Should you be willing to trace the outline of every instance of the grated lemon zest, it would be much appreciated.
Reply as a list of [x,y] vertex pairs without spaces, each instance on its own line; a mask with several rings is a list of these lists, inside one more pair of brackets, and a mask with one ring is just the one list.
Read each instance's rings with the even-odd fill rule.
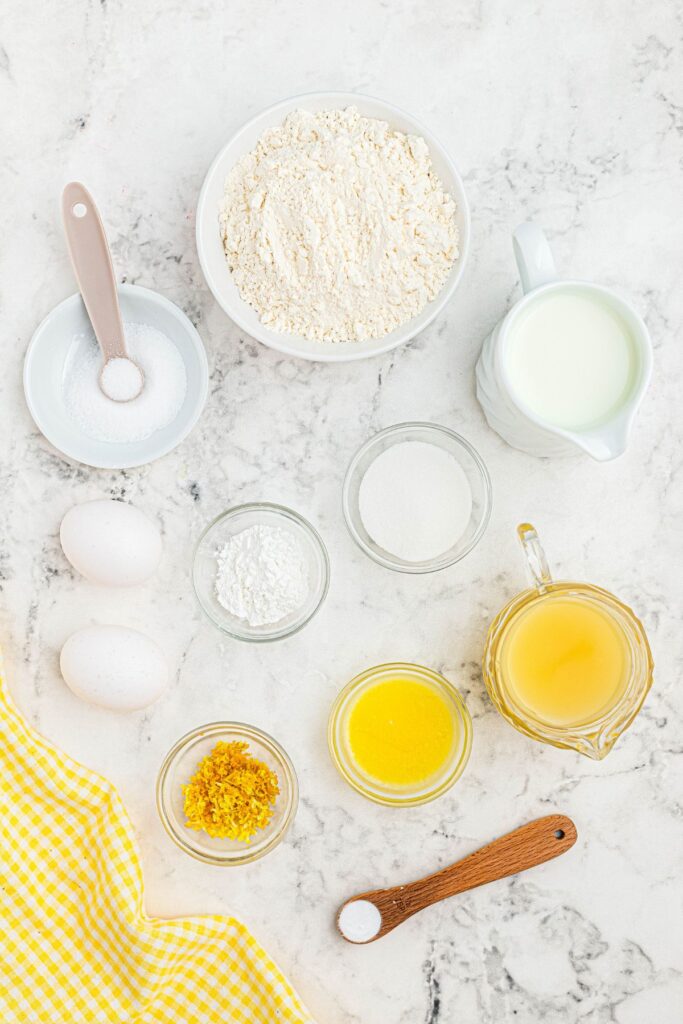
[[226,838],[248,842],[260,830],[266,827],[272,818],[275,802],[280,791],[276,773],[265,764],[248,753],[248,743],[237,741],[227,742],[219,741],[208,756],[202,760],[190,782],[182,787],[187,828],[202,831],[215,838]]

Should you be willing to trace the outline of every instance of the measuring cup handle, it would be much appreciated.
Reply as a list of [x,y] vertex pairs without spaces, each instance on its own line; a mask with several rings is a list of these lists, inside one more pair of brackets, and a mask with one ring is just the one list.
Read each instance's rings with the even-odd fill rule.
[[552,281],[556,280],[557,274],[554,261],[550,247],[544,232],[535,224],[528,222],[518,226],[513,234],[513,248],[521,279],[523,291],[526,293]]
[[528,522],[517,526],[517,533],[521,543],[531,580],[534,586],[540,593],[544,592],[547,586],[552,583],[552,579],[545,553],[542,547],[537,533],[534,527]]

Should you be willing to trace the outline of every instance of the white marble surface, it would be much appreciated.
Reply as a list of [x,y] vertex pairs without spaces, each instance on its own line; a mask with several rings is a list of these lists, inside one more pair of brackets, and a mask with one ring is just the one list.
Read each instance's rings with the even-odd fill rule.
[[[3,120],[0,279],[5,365],[0,387],[2,526],[0,533],[1,634],[13,695],[30,720],[72,755],[117,781],[138,832],[151,914],[233,910],[244,918],[293,980],[319,1024],[596,1022],[677,1024],[683,1003],[681,880],[681,394],[683,309],[680,260],[681,182],[680,8],[666,0],[400,2],[345,0],[341,4],[142,0],[67,0],[52,12],[12,1],[3,10],[0,56]],[[214,152],[244,119],[281,96],[329,87],[365,91],[407,108],[429,125],[451,150],[465,180],[473,211],[473,259],[447,313],[411,345],[373,361],[328,367],[285,359],[242,336],[217,308],[202,281],[193,241],[193,212],[200,184]],[[212,372],[210,402],[195,433],[175,453],[141,470],[108,473],[71,465],[49,448],[28,417],[21,390],[22,357],[36,323],[74,288],[57,211],[61,187],[72,176],[85,180],[102,206],[120,278],[158,289],[186,309],[206,342]],[[548,229],[560,268],[615,287],[633,300],[650,325],[656,350],[655,376],[626,457],[604,466],[587,458],[542,462],[508,449],[487,427],[473,396],[473,367],[481,339],[519,293],[508,236],[523,218],[536,218]],[[487,622],[525,580],[513,527],[527,517],[537,525],[557,574],[599,581],[633,604],[648,625],[657,663],[656,685],[639,719],[604,764],[535,744],[510,728],[489,706],[478,667]],[[398,577],[371,564],[348,539],[339,510],[344,465],[360,442],[377,429],[408,417],[436,420],[459,430],[479,448],[494,477],[495,511],[485,540],[465,562],[432,578]],[[475,719],[471,764],[455,790],[432,805],[404,812],[377,808],[346,788],[327,759],[326,715],[338,687],[370,663],[403,658],[428,664],[458,683]],[[303,796],[291,838],[268,858],[243,870],[219,870],[192,861],[170,844],[156,816],[153,781],[163,754],[182,732],[218,717],[250,720],[275,734],[293,755]],[[289,642],[256,648],[224,640],[199,613],[188,581],[192,544],[206,520],[233,503],[256,498],[288,502],[313,520],[329,545],[333,582],[325,607],[309,628]],[[350,948],[333,933],[333,912],[342,897],[371,885],[395,883],[447,863],[507,829],[555,808],[575,817],[581,837],[570,856],[441,905],[373,947]],[[57,652],[70,631],[89,622],[119,622],[142,628],[163,643],[174,669],[171,692],[150,711],[124,717],[87,707],[70,694],[58,675]],[[73,502],[108,495],[133,501],[162,524],[166,550],[158,577],[124,597],[78,580],[60,554],[59,518]]]

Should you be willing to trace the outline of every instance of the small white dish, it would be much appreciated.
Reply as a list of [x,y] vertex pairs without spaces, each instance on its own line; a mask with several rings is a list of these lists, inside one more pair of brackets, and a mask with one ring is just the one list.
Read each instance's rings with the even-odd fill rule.
[[[339,362],[366,358],[386,352],[413,338],[429,325],[449,301],[461,279],[467,260],[470,241],[470,214],[462,180],[446,151],[432,134],[409,114],[381,100],[353,93],[322,92],[296,96],[269,107],[242,126],[219,152],[207,174],[199,198],[196,216],[196,238],[200,263],[208,285],[219,305],[237,325],[249,335],[277,351],[314,361]],[[344,108],[355,105],[362,115],[387,121],[393,129],[422,136],[428,145],[433,165],[444,186],[458,204],[457,220],[460,236],[460,254],[439,294],[417,317],[381,338],[340,343],[313,341],[298,335],[279,333],[264,326],[255,310],[241,298],[228,267],[219,230],[219,208],[224,195],[224,183],[229,172],[239,159],[251,151],[266,130],[280,125],[289,113],[297,109],[313,111]]]
[[67,457],[96,468],[117,469],[131,468],[149,463],[171,451],[189,434],[201,415],[208,393],[208,367],[206,355],[200,336],[186,315],[164,296],[145,288],[125,284],[117,287],[123,320],[147,324],[160,330],[175,344],[185,363],[187,386],[185,400],[174,421],[141,441],[124,443],[99,441],[88,436],[68,414],[63,397],[63,375],[66,358],[75,336],[93,331],[80,294],[74,294],[55,307],[35,331],[26,353],[23,378],[26,401],[35,423],[50,443]]

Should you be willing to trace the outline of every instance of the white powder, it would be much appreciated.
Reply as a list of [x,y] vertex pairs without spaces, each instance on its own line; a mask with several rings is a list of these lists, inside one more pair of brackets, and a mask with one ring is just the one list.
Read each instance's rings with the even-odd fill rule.
[[290,114],[281,126],[268,130],[250,153],[240,159],[226,180],[219,221],[226,257],[242,298],[255,308],[264,324],[279,332],[299,334],[309,339],[341,342],[381,337],[416,316],[439,293],[459,253],[455,204],[435,174],[425,140],[392,130],[386,122],[361,116],[356,107],[312,113],[300,109]]
[[436,445],[424,442],[406,441],[391,446],[378,455],[370,465],[361,480],[358,499],[360,515],[366,530],[375,543],[389,553],[407,562],[419,562],[434,559],[448,551],[463,534],[471,518],[472,506],[471,489],[465,472],[452,455]]
[[309,593],[309,575],[306,557],[296,537],[286,529],[264,525],[254,525],[231,537],[217,553],[217,572],[215,582],[215,591],[219,603],[237,618],[244,619],[253,627],[274,624],[302,607]]
[[368,941],[377,935],[381,928],[382,922],[381,913],[374,903],[368,900],[353,900],[342,907],[338,919],[338,925],[344,937],[353,942],[362,943]]
[[174,343],[158,329],[148,325],[127,322],[123,324],[128,352],[144,373],[144,387],[138,397],[126,402],[114,401],[103,394],[99,382],[103,359],[101,351],[93,334],[83,334],[75,336],[65,361],[63,379],[63,397],[67,413],[87,436],[100,441],[115,443],[129,443],[143,440],[173,421],[184,402],[186,391],[186,372],[183,358]]
[[122,357],[116,357],[108,360],[102,370],[100,377],[101,388],[110,399],[117,401],[129,401],[136,397],[142,389],[144,383],[142,374],[138,366],[130,359]]

